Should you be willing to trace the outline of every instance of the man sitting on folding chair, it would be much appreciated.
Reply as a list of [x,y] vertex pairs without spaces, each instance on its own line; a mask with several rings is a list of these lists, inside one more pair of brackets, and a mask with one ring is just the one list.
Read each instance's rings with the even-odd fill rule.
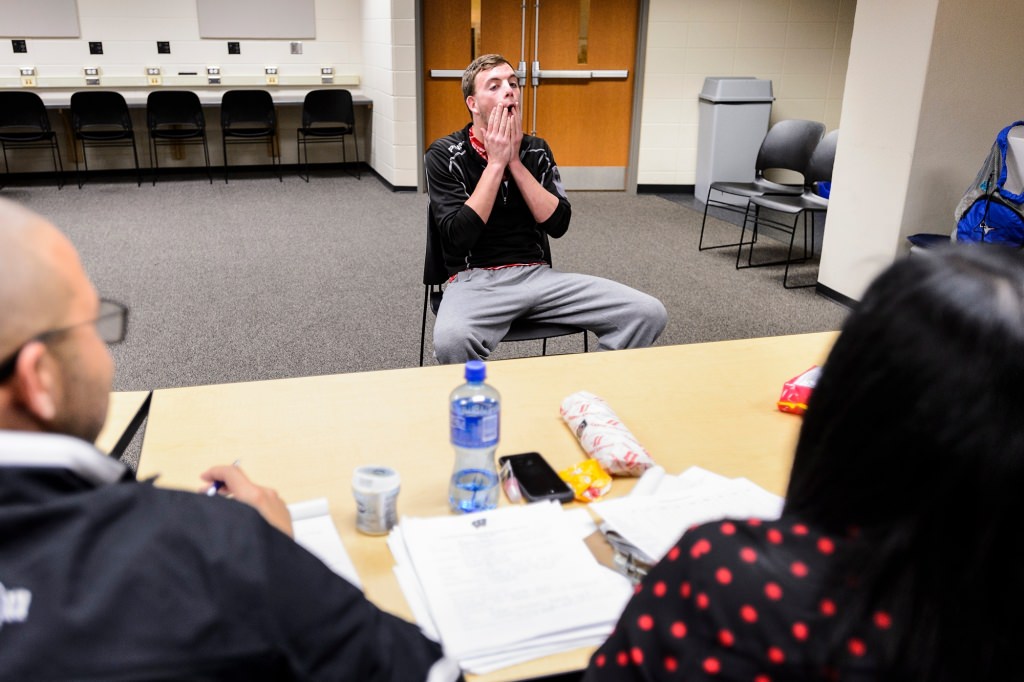
[[555,271],[543,259],[543,235],[559,238],[567,231],[572,213],[551,152],[545,140],[522,133],[519,83],[513,67],[502,56],[492,54],[479,57],[465,70],[461,86],[473,121],[462,130],[435,141],[427,151],[425,165],[432,212],[440,232],[445,261],[452,276],[436,318],[434,330],[435,357],[444,364],[488,357],[517,318],[576,326],[596,333],[602,350],[650,346],[658,338],[668,319],[665,309],[659,300],[619,283],[598,277]]

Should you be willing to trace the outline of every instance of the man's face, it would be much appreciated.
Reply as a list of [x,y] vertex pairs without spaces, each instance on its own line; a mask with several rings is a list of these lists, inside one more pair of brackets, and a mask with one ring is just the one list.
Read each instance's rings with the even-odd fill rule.
[[113,361],[107,346],[101,338],[94,324],[80,324],[96,319],[100,305],[97,294],[82,268],[72,247],[68,243],[65,249],[58,249],[55,255],[65,268],[60,271],[67,277],[71,295],[62,327],[76,325],[46,344],[57,362],[59,383],[56,392],[56,417],[48,427],[51,431],[74,436],[93,442],[104,425],[114,373]]
[[513,107],[518,111],[520,99],[520,91],[518,78],[511,66],[506,63],[502,63],[489,70],[482,71],[475,77],[475,93],[467,99],[467,104],[470,110],[474,115],[475,123],[486,126],[492,111],[496,107]]

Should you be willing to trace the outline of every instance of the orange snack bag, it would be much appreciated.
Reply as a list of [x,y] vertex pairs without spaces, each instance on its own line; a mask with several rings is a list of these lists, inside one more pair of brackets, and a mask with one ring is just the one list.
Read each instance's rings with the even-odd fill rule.
[[777,403],[777,407],[781,411],[801,415],[805,413],[809,398],[821,374],[822,368],[818,366],[812,366],[810,369],[784,383],[781,395]]
[[611,477],[601,466],[599,462],[593,459],[587,459],[577,464],[558,472],[559,476],[568,484],[573,491],[576,500],[583,502],[589,502],[600,498],[610,490],[612,481]]

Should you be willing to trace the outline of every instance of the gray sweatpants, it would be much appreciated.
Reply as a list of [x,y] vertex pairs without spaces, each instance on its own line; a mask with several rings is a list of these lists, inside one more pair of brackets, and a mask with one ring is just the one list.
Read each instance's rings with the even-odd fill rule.
[[434,327],[435,357],[442,363],[460,363],[470,359],[484,359],[492,352],[507,332],[512,321],[527,316],[532,320],[579,326],[595,333],[598,337],[600,350],[611,350],[650,346],[658,337],[667,323],[667,313],[661,302],[653,297],[614,281],[588,275],[560,272],[544,265],[506,267],[498,270],[473,269],[461,272],[446,288]]

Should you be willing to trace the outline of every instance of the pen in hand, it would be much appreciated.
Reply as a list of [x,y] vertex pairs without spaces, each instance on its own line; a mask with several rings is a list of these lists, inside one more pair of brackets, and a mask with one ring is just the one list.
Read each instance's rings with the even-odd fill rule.
[[[211,496],[216,496],[219,492],[225,485],[224,481],[216,480],[206,491],[206,496],[213,497]],[[240,460],[235,460],[231,465],[236,467],[240,464]]]

